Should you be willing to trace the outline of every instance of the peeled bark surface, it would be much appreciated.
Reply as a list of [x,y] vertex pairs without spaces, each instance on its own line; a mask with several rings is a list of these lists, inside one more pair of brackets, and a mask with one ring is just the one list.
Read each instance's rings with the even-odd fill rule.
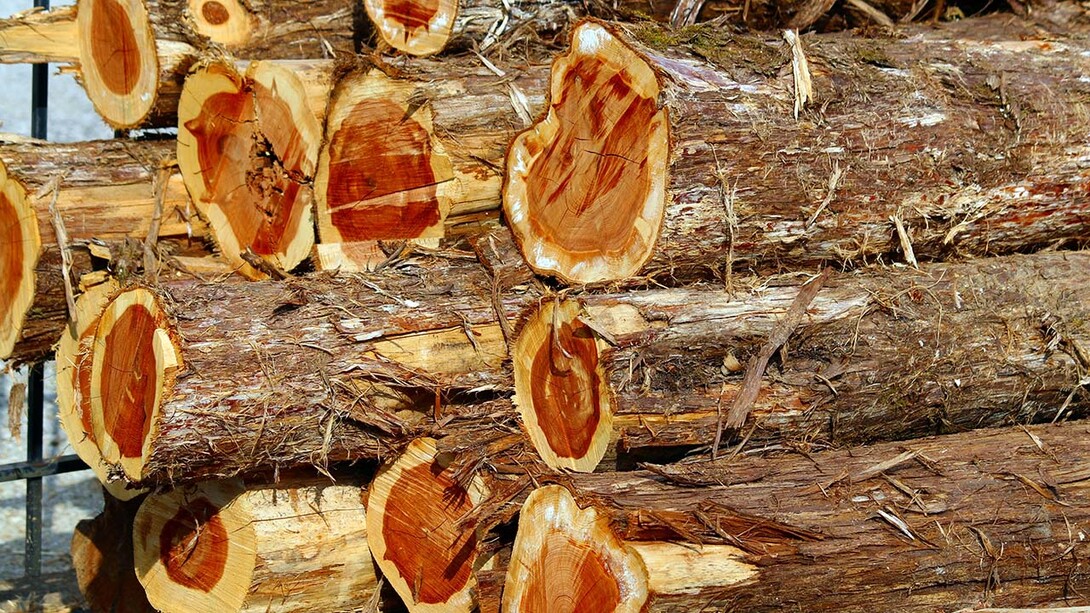
[[[959,253],[981,255],[1018,251],[1085,239],[1090,194],[1084,103],[1086,84],[1070,76],[1090,70],[1083,39],[1021,40],[1022,25],[982,19],[951,29],[911,29],[894,39],[869,39],[833,34],[801,37],[808,70],[786,42],[698,27],[672,33],[652,25],[624,26],[585,21],[573,35],[572,50],[553,66],[549,115],[513,142],[507,160],[504,207],[523,252],[534,269],[572,283],[620,280],[636,275],[663,277],[726,273],[748,267],[764,270],[809,268],[823,261],[852,265],[880,259],[936,259]],[[796,96],[812,80],[812,99],[795,113]]]
[[248,487],[239,480],[223,482],[211,482],[146,497],[135,517],[132,533],[136,574],[155,608],[166,613],[188,613],[192,611],[279,611],[288,612],[352,610],[369,602],[379,585],[368,549],[364,507],[358,485],[286,483],[273,487]]
[[[767,612],[799,607],[809,611],[950,611],[979,606],[1014,607],[1088,604],[1081,561],[1087,545],[1081,535],[1090,521],[1090,476],[1080,459],[1090,453],[1087,424],[1075,421],[1069,424],[970,432],[927,439],[808,454],[785,453],[673,466],[654,472],[584,475],[571,478],[576,495],[612,515],[614,530],[626,540],[673,539],[683,541],[728,542],[746,549],[741,561],[756,566],[756,577],[731,585],[706,585],[695,592],[651,600],[658,610],[694,610],[713,600],[721,607]],[[759,536],[753,528],[762,521],[810,535],[802,538]]]
[[[492,308],[491,283],[478,266],[435,259],[404,263],[372,276],[313,276],[305,280],[165,288],[155,291],[149,313],[116,309],[114,322],[139,317],[149,325],[99,327],[97,353],[119,342],[140,356],[115,369],[97,363],[106,353],[92,354],[92,389],[108,380],[119,397],[140,398],[92,416],[123,452],[106,460],[122,465],[126,480],[139,484],[166,484],[266,468],[391,456],[417,436],[437,436],[443,450],[526,444],[508,396],[513,385],[503,331]],[[923,271],[898,269],[834,275],[814,300],[783,361],[766,379],[741,438],[770,445],[806,441],[815,446],[906,437],[1083,414],[1088,402],[1078,383],[1088,361],[1088,254],[1052,253],[927,266]],[[784,278],[751,294],[728,294],[717,288],[676,289],[581,296],[587,324],[597,331],[594,347],[615,395],[614,436],[606,461],[624,466],[651,454],[711,444],[718,417],[740,388],[739,363],[760,346],[795,298],[802,281]],[[524,287],[501,302],[507,325],[515,330],[541,298]],[[177,367],[163,357],[176,351]],[[124,396],[140,381],[140,394]],[[556,342],[571,347],[563,331]]]
[[81,592],[90,610],[96,613],[151,613],[156,610],[148,602],[143,588],[137,580],[133,558],[133,521],[143,498],[122,502],[104,492],[105,509],[93,519],[80,521],[76,526],[71,545],[72,565],[75,571]]
[[[68,315],[66,304],[61,255],[50,206],[56,196],[55,208],[66,232],[71,263],[68,273],[74,289],[78,290],[81,276],[92,271],[91,254],[116,253],[123,260],[127,239],[144,240],[159,207],[159,237],[179,240],[167,251],[204,250],[200,239],[206,231],[185,193],[178,173],[171,170],[173,142],[115,140],[66,144],[37,142],[0,144],[0,162],[5,170],[5,202],[0,215],[13,214],[21,221],[23,237],[6,236],[0,243],[0,266],[6,271],[4,296],[17,296],[7,285],[23,282],[21,309],[14,305],[1,306],[4,335],[16,340],[11,345],[0,343],[0,359],[31,361],[46,355],[59,337]],[[57,180],[57,192],[39,193]],[[18,230],[14,225],[3,224],[9,233]]]

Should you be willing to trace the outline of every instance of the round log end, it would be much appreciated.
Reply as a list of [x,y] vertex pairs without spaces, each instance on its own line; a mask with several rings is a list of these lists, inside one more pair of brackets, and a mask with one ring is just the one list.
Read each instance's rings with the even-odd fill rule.
[[169,493],[148,495],[136,515],[133,530],[134,558],[137,575],[151,605],[165,613],[188,613],[192,611],[237,611],[241,609],[248,593],[256,562],[256,539],[251,514],[244,497],[238,496],[245,490],[239,480],[223,482],[209,482],[194,488],[179,488]]
[[237,0],[187,0],[188,13],[194,30],[211,41],[230,48],[244,45],[250,41],[254,28],[254,18],[248,9]]
[[599,516],[593,508],[581,509],[565,487],[552,485],[539,488],[530,494],[520,512],[518,529],[504,586],[503,611],[511,613],[546,611],[564,613],[599,611],[620,613],[641,611],[648,598],[647,570],[639,554],[619,540],[610,529],[607,519]]
[[426,56],[436,54],[443,50],[451,38],[459,4],[456,0],[363,0],[364,7],[382,39],[391,47],[408,54],[418,56]]
[[79,0],[77,15],[80,73],[83,84],[97,112],[113,127],[123,129],[138,127],[143,123],[156,102],[159,76],[159,60],[154,36],[145,4],[142,0]]
[[321,243],[349,243],[382,240],[403,240],[442,237],[450,200],[447,190],[453,175],[452,164],[433,134],[431,108],[413,101],[414,88],[375,72],[347,78],[339,86],[329,112],[327,141],[320,154],[315,187]]
[[143,490],[127,488],[124,481],[109,479],[109,467],[105,462],[94,435],[91,405],[91,369],[94,339],[100,316],[112,297],[120,290],[118,284],[112,280],[87,289],[76,301],[75,336],[68,330],[63,334],[56,351],[56,395],[60,422],[74,451],[92,470],[111,496],[122,501],[129,500],[141,494]]
[[568,469],[580,472],[592,472],[607,451],[612,427],[612,393],[607,376],[599,359],[598,343],[593,330],[579,319],[581,307],[576,301],[544,303],[529,319],[520,332],[512,355],[515,384],[515,402],[532,443],[544,462],[555,469]]
[[158,434],[158,424],[161,402],[173,386],[175,375],[180,365],[180,350],[173,336],[173,329],[157,297],[148,289],[138,288],[125,291],[113,298],[105,308],[96,326],[90,349],[90,404],[92,435],[106,465],[120,466],[126,478],[135,482],[142,478],[144,464],[150,452],[150,443]]
[[483,479],[476,475],[467,486],[457,482],[448,458],[437,453],[434,439],[422,438],[413,441],[395,462],[381,470],[370,487],[367,504],[367,539],[373,555],[387,580],[411,610],[420,613],[472,611],[476,581],[473,569],[478,547],[474,526],[459,527],[463,520],[486,495]]
[[269,62],[254,62],[244,75],[231,63],[215,61],[200,67],[186,79],[178,111],[178,164],[188,192],[210,224],[214,238],[228,261],[248,278],[263,279],[268,274],[253,264],[255,257],[282,271],[292,270],[308,257],[314,242],[311,182],[322,134],[317,115],[310,107],[304,86],[288,67]]
[[37,215],[22,184],[8,173],[5,165],[0,161],[0,360],[11,357],[21,336],[26,316],[34,301],[36,289],[36,268],[41,249],[41,238],[39,232]]
[[558,277],[569,284],[619,280],[636,274],[649,258],[660,233],[666,201],[669,130],[666,109],[658,109],[659,83],[655,72],[641,56],[597,21],[585,21],[574,30],[570,52],[555,61],[551,72],[550,99],[547,116],[515,139],[508,151],[503,200],[506,217],[529,265],[537,272]]

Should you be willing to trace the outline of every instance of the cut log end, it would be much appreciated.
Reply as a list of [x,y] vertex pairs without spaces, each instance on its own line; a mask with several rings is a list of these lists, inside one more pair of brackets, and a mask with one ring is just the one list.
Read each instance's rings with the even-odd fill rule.
[[96,110],[113,127],[123,129],[139,127],[150,113],[156,102],[159,76],[159,61],[155,38],[144,2],[140,0],[80,0],[77,15],[80,72],[83,84]]
[[24,187],[19,181],[9,175],[5,165],[0,161],[0,360],[10,357],[20,339],[25,318],[33,303],[36,285],[35,271],[41,249],[41,239],[38,226],[38,219]]
[[250,41],[254,30],[254,18],[248,9],[237,0],[188,0],[187,7],[195,31],[211,41],[230,48],[245,45]]
[[411,610],[419,612],[443,612],[472,611],[474,604],[475,577],[473,570],[478,548],[474,526],[458,527],[486,494],[483,480],[476,476],[466,485],[458,483],[446,457],[438,455],[433,439],[422,438],[413,441],[395,462],[381,471],[370,488],[367,505],[367,534],[372,553],[387,580]]
[[131,499],[141,494],[142,490],[128,489],[123,481],[109,480],[109,468],[105,463],[94,434],[91,406],[92,348],[100,316],[112,296],[118,292],[119,288],[116,282],[109,281],[88,289],[76,300],[75,333],[67,332],[63,334],[56,351],[56,390],[59,419],[75,452],[92,470],[111,496],[123,501]]
[[254,62],[243,75],[232,63],[212,62],[200,68],[186,80],[178,113],[178,162],[187,190],[212,227],[213,234],[225,257],[247,277],[258,279],[267,275],[242,257],[252,253],[279,270],[291,270],[307,258],[313,246],[311,182],[321,138],[321,128],[308,103],[305,87],[289,68],[270,62]]
[[581,307],[576,301],[557,303],[548,301],[529,319],[519,334],[513,353],[513,366],[516,392],[515,399],[526,430],[536,450],[546,464],[557,469],[568,469],[580,472],[592,472],[607,451],[612,428],[612,392],[603,366],[599,360],[598,342],[592,329],[579,319]]
[[518,136],[509,149],[503,198],[506,215],[527,262],[540,274],[554,275],[571,284],[618,280],[634,275],[649,258],[660,233],[665,208],[669,149],[669,130],[666,109],[658,109],[659,84],[655,72],[635,51],[617,38],[601,23],[588,20],[575,29],[570,52],[553,63],[548,113],[544,119]]
[[208,482],[195,489],[181,488],[166,494],[148,496],[136,514],[133,531],[135,564],[138,577],[150,602],[156,609],[173,611],[240,610],[246,598],[256,563],[256,539],[251,515],[243,499],[237,497],[244,489],[240,481]]
[[[315,184],[320,239],[323,244],[365,243],[383,240],[433,239],[443,237],[445,219],[450,209],[449,185],[453,176],[452,164],[433,134],[431,109],[414,98],[414,86],[391,79],[377,71],[348,78],[340,84],[329,113],[327,142],[321,150]],[[346,255],[361,249],[344,249]]]
[[648,600],[647,568],[637,552],[620,541],[611,531],[606,517],[598,515],[594,508],[581,509],[566,489],[560,486],[546,486],[531,492],[520,512],[519,525],[504,587],[503,610],[510,613],[545,611],[561,613],[587,611],[639,612]]
[[364,0],[363,4],[383,41],[394,49],[416,56],[426,56],[438,53],[445,48],[451,37],[457,15],[459,3],[455,0]]
[[119,293],[105,308],[96,327],[90,357],[90,407],[93,438],[106,464],[119,466],[130,481],[140,481],[149,450],[149,442],[158,434],[156,426],[163,396],[173,387],[175,374],[180,364],[180,350],[172,335],[172,328],[155,295],[147,289],[139,288]]

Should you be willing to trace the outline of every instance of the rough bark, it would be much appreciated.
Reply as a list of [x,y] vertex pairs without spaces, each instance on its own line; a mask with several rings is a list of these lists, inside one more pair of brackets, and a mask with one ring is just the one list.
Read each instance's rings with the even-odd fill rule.
[[71,545],[72,565],[75,571],[80,590],[90,610],[96,613],[151,613],[156,610],[147,600],[144,590],[137,579],[133,557],[133,520],[144,498],[121,502],[104,491],[105,506],[103,511],[93,519],[80,521],[76,526]]
[[135,518],[132,533],[136,573],[152,605],[165,613],[199,611],[281,611],[288,612],[349,610],[367,604],[379,586],[367,544],[365,511],[358,485],[284,483],[276,486],[248,487],[238,480],[206,483],[146,497]]
[[809,611],[952,611],[981,605],[1003,607],[1087,605],[1086,575],[1081,563],[1087,544],[1081,535],[1090,521],[1090,477],[1084,464],[1074,461],[1090,452],[1086,422],[1059,425],[975,431],[939,437],[810,454],[785,453],[681,465],[653,472],[583,475],[570,479],[576,494],[612,515],[614,530],[627,541],[659,539],[729,543],[744,550],[738,560],[756,567],[756,577],[733,585],[705,585],[694,593],[655,598],[652,605],[661,610],[692,610],[713,600],[720,607],[769,612],[801,607]]
[[[302,280],[159,289],[156,304],[167,312],[161,329],[174,343],[180,364],[158,403],[146,399],[130,417],[121,407],[94,418],[115,428],[112,437],[130,450],[126,478],[136,483],[159,484],[230,475],[259,468],[389,457],[415,436],[436,436],[444,450],[525,444],[508,397],[512,387],[504,332],[493,311],[491,282],[476,266],[418,260],[369,276],[315,276]],[[771,445],[808,441],[815,446],[908,437],[987,425],[1048,420],[1086,411],[1087,398],[1079,388],[1088,353],[1086,278],[1090,255],[1054,253],[927,266],[922,272],[898,269],[832,276],[814,302],[784,361],[762,388],[742,438]],[[581,296],[588,320],[617,346],[598,339],[599,358],[615,394],[614,444],[606,462],[625,464],[672,447],[706,445],[712,441],[719,412],[729,405],[742,377],[735,366],[761,344],[794,299],[800,279],[785,278],[751,293],[730,295],[715,287]],[[506,326],[514,328],[541,299],[533,289],[512,292],[502,303]],[[152,363],[123,371],[146,382],[160,379]],[[148,357],[160,334],[151,326],[135,344]],[[123,372],[95,365],[103,373]]]
[[[1083,39],[1025,40],[1005,35],[1003,22],[980,20],[978,29],[910,29],[897,39],[870,39],[833,34],[802,37],[808,70],[783,40],[727,35],[706,26],[673,33],[646,24],[627,27],[587,21],[574,36],[573,49],[553,66],[550,115],[515,140],[508,155],[504,208],[531,266],[572,283],[624,279],[639,274],[664,277],[786,267],[795,270],[824,261],[850,265],[881,259],[934,259],[957,253],[986,255],[1084,240],[1090,204],[1085,113],[1086,84],[1070,77],[1090,70]],[[812,80],[811,101],[802,101],[807,80]],[[616,113],[604,114],[584,110],[616,106]]]
[[[201,240],[206,230],[185,194],[179,173],[172,171],[173,142],[117,140],[65,144],[32,141],[0,144],[0,161],[13,191],[6,193],[7,207],[28,213],[19,215],[29,236],[37,234],[37,261],[23,257],[22,248],[29,239],[2,241],[0,257],[10,280],[19,269],[27,282],[28,299],[21,313],[11,313],[11,333],[19,340],[6,351],[0,349],[0,358],[19,362],[35,360],[47,354],[60,335],[68,317],[61,255],[50,206],[54,204],[67,235],[71,263],[67,274],[76,293],[81,289],[81,277],[92,272],[92,256],[108,259],[115,271],[123,276],[134,267],[121,261],[140,257],[137,246],[125,244],[130,239],[144,240],[160,205],[158,236],[171,240],[164,252],[197,253],[206,251]],[[58,180],[56,192],[45,189]]]

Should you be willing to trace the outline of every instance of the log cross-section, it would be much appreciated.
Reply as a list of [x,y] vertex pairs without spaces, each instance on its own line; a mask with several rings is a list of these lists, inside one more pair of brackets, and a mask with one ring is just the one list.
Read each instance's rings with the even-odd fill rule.
[[36,281],[36,271],[42,244],[35,212],[24,186],[8,173],[7,167],[0,160],[0,358],[9,358],[22,335],[25,319],[35,299]]
[[370,487],[367,500],[367,534],[372,553],[385,577],[413,613],[468,612],[474,608],[475,571],[478,546],[474,525],[461,526],[463,521],[487,493],[480,477],[476,476],[464,484],[457,481],[449,456],[438,454],[433,439],[421,438],[412,442],[395,462],[381,470]]
[[600,363],[597,335],[579,318],[582,308],[577,301],[551,302],[543,304],[525,323],[515,344],[512,358],[516,393],[515,401],[530,439],[545,463],[554,468],[565,468],[582,472],[592,472],[608,449],[613,421],[613,394],[604,365]]
[[599,515],[593,507],[582,509],[564,487],[553,485],[537,489],[527,498],[520,512],[518,529],[508,569],[503,596],[503,611],[510,613],[534,613],[545,611],[560,613],[600,612],[637,613],[642,610],[648,598],[648,578],[643,559],[635,550],[621,542],[610,528],[608,516]]

